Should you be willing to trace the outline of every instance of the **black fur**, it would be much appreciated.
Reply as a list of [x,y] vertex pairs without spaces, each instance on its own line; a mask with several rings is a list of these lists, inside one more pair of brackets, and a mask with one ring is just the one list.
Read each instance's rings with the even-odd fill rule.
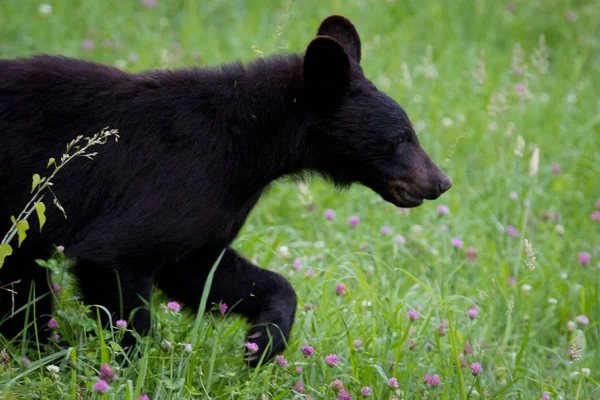
[[[32,260],[47,257],[53,243],[66,246],[68,256],[76,260],[74,271],[86,302],[103,305],[119,315],[118,273],[123,294],[124,318],[147,299],[154,284],[193,309],[197,308],[208,271],[223,248],[227,250],[214,279],[209,302],[239,303],[235,310],[256,323],[276,323],[283,333],[283,338],[274,329],[275,343],[267,358],[282,350],[293,323],[297,302],[293,288],[281,275],[254,266],[229,247],[267,186],[281,176],[311,172],[320,173],[341,187],[357,182],[372,188],[385,199],[403,208],[417,206],[425,199],[434,199],[451,187],[451,181],[421,149],[409,119],[401,107],[364,77],[360,64],[360,39],[350,21],[335,15],[325,20],[304,55],[293,54],[256,60],[246,66],[234,63],[217,68],[189,69],[131,74],[106,65],[46,55],[0,62],[0,233],[10,229],[10,215],[16,215],[28,200],[32,173],[44,174],[48,157],[60,158],[66,144],[78,135],[90,136],[107,126],[119,130],[120,140],[91,149],[100,152],[94,160],[75,159],[60,172],[53,190],[69,215],[67,220],[49,203],[48,220],[41,234],[33,217],[28,237],[0,271],[0,286],[21,279],[15,286],[17,308],[26,303],[31,283],[35,283],[37,294],[49,292],[44,271]],[[23,312],[10,317],[11,295],[0,289],[0,315],[9,317],[0,327],[0,333],[11,339],[24,328]],[[149,330],[149,313],[141,309],[135,314],[134,327],[141,332]],[[37,317],[52,312],[49,295],[37,303]],[[267,334],[253,340],[264,350]],[[266,328],[254,328],[253,334]]]

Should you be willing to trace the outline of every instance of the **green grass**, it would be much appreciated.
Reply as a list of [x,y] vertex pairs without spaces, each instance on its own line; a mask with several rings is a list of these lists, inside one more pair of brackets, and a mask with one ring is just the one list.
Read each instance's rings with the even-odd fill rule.
[[[600,91],[599,14],[597,3],[571,0],[529,1],[440,0],[436,1],[313,0],[291,1],[158,0],[158,8],[149,9],[134,1],[52,1],[53,11],[49,16],[38,15],[38,2],[19,0],[0,1],[0,56],[11,57],[47,52],[124,65],[127,70],[213,64],[283,51],[302,51],[315,33],[321,18],[339,12],[355,22],[363,41],[363,65],[366,75],[403,105],[417,128],[422,145],[454,180],[454,188],[438,200],[404,214],[362,186],[340,193],[318,180],[307,182],[308,194],[289,182],[280,182],[260,201],[234,246],[262,266],[289,276],[300,298],[295,326],[285,354],[289,367],[270,364],[254,370],[242,366],[246,322],[234,316],[205,315],[199,325],[189,313],[168,312],[158,292],[151,304],[157,318],[154,337],[144,339],[139,359],[119,359],[118,331],[94,335],[97,308],[91,307],[90,319],[65,282],[57,315],[62,327],[72,327],[76,347],[1,344],[13,360],[0,363],[0,392],[3,399],[62,399],[69,398],[136,399],[144,392],[152,399],[302,398],[291,389],[301,379],[306,394],[316,399],[335,399],[338,392],[328,385],[339,378],[356,400],[362,387],[371,386],[373,399],[441,399],[537,399],[547,392],[552,399],[600,399],[600,306],[600,222],[590,218],[600,195]],[[105,395],[96,394],[92,388],[104,361],[116,369],[116,378]],[[527,174],[533,147],[540,150],[539,172],[534,177]],[[525,265],[524,238],[532,244],[536,259],[533,271]],[[437,389],[425,386],[424,374],[438,374],[442,383]],[[475,379],[469,370],[471,362],[481,362],[484,371]],[[331,368],[323,362],[327,354],[338,354],[339,365]],[[532,62],[542,34],[546,41],[545,53]],[[569,349],[576,342],[582,346],[580,357],[570,360]],[[316,355],[306,359],[299,348],[314,345]],[[590,252],[591,264],[580,266],[578,253]],[[331,222],[322,217],[325,209],[334,208],[338,216]],[[197,334],[198,344],[190,354],[183,349]],[[526,141],[521,156],[515,154],[519,135]],[[52,363],[61,369],[52,380],[46,366]],[[356,214],[362,222],[352,229],[346,220]],[[468,247],[476,248],[477,261],[465,258]],[[299,258],[303,267],[291,276],[293,259]],[[419,309],[420,317],[411,323],[406,312]],[[530,99],[518,96],[518,84],[524,84]],[[449,205],[449,215],[437,214],[439,204]],[[94,50],[84,51],[83,40],[94,40]],[[506,231],[508,225],[515,226],[519,236],[511,238]],[[464,249],[453,248],[452,238],[463,239]],[[339,281],[346,285],[346,295],[335,294]],[[589,324],[573,323],[580,314],[589,317]],[[479,312],[473,321],[465,313],[472,306]],[[562,174],[552,174],[551,163],[559,163]],[[391,377],[398,379],[398,390],[387,386]],[[519,43],[523,56],[519,63],[514,50]],[[398,233],[407,240],[402,246],[394,242]],[[577,13],[574,22],[565,17],[570,9]],[[278,247],[286,245],[292,255],[284,256]],[[103,48],[103,40],[109,40],[118,47]],[[382,226],[389,226],[393,235],[381,234]],[[33,363],[27,368],[21,360],[26,355]],[[535,67],[547,59],[547,71]],[[57,254],[54,270],[64,264]],[[468,340],[473,353],[463,354]],[[581,373],[583,367],[592,369],[589,377]],[[516,201],[508,196],[513,190],[519,194]],[[546,220],[557,213],[561,221]]]

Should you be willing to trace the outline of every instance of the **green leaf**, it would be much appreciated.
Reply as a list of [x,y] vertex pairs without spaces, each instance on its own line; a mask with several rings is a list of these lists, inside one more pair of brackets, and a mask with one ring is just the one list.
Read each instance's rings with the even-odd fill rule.
[[40,201],[38,202],[37,202],[35,207],[38,218],[39,219],[40,231],[41,233],[42,228],[46,221],[46,217],[45,214],[46,207],[44,203]]
[[39,174],[34,174],[32,180],[32,186],[31,193],[33,193],[36,187],[40,184],[41,180],[41,178]]
[[5,243],[6,244],[0,244],[0,267],[1,269],[3,265],[6,257],[11,255],[13,251],[11,246],[9,244]]
[[21,244],[26,237],[26,231],[29,230],[29,224],[27,220],[21,220],[17,222],[18,242],[18,244],[19,248]]
[[54,158],[50,158],[49,160],[46,168],[48,168],[52,165],[55,164],[55,160]]
[[47,268],[47,264],[46,261],[45,261],[41,259],[36,259],[35,261],[39,266]]

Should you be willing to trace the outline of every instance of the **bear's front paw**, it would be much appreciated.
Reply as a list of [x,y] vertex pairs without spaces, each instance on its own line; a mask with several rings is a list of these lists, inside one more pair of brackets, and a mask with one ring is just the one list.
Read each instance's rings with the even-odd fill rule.
[[256,320],[255,325],[248,333],[246,346],[247,350],[244,359],[251,367],[255,367],[260,363],[264,364],[273,359],[276,355],[284,350],[292,327],[294,315],[287,315],[280,310],[270,310],[260,315]]

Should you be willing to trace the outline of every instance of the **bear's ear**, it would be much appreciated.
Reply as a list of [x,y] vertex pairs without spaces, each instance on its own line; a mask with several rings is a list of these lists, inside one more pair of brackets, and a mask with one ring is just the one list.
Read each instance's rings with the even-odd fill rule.
[[354,59],[356,62],[360,63],[361,59],[361,43],[359,35],[354,25],[345,17],[338,15],[331,15],[322,21],[319,27],[317,34],[319,36],[328,36],[333,38],[340,42],[350,57]]
[[314,104],[320,107],[329,107],[334,105],[346,93],[350,86],[351,74],[349,57],[340,43],[331,37],[325,36],[320,36],[311,41],[306,51],[303,67],[304,83],[308,99]]

